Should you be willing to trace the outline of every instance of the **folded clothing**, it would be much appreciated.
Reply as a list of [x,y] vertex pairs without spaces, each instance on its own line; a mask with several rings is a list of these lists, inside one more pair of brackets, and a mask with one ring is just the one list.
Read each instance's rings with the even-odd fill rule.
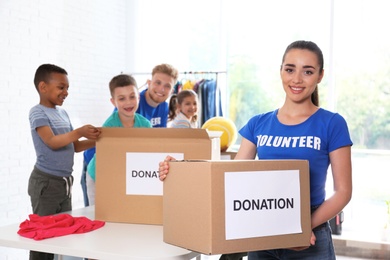
[[45,216],[40,216],[36,214],[30,214],[29,216],[30,220],[25,220],[20,224],[18,234],[24,237],[31,238],[35,240],[39,240],[71,234],[76,234],[89,232],[95,230],[104,226],[106,222],[95,220],[91,220],[85,217],[74,217],[68,214],[61,214]]

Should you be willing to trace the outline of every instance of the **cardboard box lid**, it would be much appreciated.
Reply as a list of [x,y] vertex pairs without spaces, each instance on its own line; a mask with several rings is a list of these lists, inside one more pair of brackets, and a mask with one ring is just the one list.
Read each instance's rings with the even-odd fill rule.
[[146,138],[151,139],[158,138],[187,139],[202,139],[209,140],[209,135],[205,129],[183,128],[119,128],[121,127],[116,128],[112,128],[104,127],[101,134],[99,139],[108,137],[113,138],[121,138],[125,137],[138,138]]
[[[123,147],[125,152],[129,151],[144,152],[163,152],[169,155],[169,153],[184,153],[184,159],[212,159],[212,142],[208,135],[206,130],[202,129],[157,128],[102,128],[102,132],[100,137],[96,143],[97,156],[103,153],[102,157],[109,156],[115,151],[111,149],[114,147]],[[124,146],[124,142],[126,142],[126,146]]]
[[[188,160],[186,161],[178,161],[170,163],[170,174],[164,182],[164,200],[163,204],[164,216],[163,222],[164,228],[164,241],[179,246],[206,254],[215,254],[241,252],[277,248],[286,248],[296,246],[309,246],[311,232],[310,205],[310,191],[308,161],[304,160],[244,160],[222,161],[200,161]],[[224,172],[289,170],[294,168],[299,170],[301,209],[301,221],[302,233],[225,240],[225,197]]]

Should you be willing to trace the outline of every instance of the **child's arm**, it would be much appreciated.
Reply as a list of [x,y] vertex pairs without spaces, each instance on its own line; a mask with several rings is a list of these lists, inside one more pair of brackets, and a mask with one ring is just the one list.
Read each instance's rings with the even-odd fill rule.
[[77,140],[74,142],[74,146],[75,152],[80,152],[89,149],[93,147],[95,147],[96,141],[91,139],[86,139],[88,140]]
[[[49,146],[51,149],[56,150],[76,141],[78,141],[79,138],[84,137],[88,139],[92,139],[92,140],[97,139],[101,132],[99,129],[91,125],[86,125],[76,129],[67,133],[58,135],[54,135],[50,127],[46,126],[38,127],[36,130],[38,134],[45,144]],[[91,141],[87,140],[85,141]]]

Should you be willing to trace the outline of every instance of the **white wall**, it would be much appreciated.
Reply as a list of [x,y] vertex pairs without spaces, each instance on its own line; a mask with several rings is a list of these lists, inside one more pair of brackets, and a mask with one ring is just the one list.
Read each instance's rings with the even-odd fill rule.
[[[35,153],[31,138],[28,117],[29,109],[40,101],[33,83],[33,79],[36,68],[43,63],[52,63],[67,69],[70,84],[69,95],[63,106],[68,111],[74,128],[89,123],[100,126],[113,109],[109,99],[108,82],[114,76],[124,71],[129,71],[126,60],[127,54],[126,39],[131,37],[127,31],[129,13],[126,12],[128,4],[126,0],[98,1],[54,0],[0,0],[0,116],[2,124],[0,132],[0,226],[25,220],[31,212],[30,202],[27,192],[27,182],[35,161]],[[76,181],[73,190],[73,208],[83,207],[80,179],[82,160],[82,153],[75,155],[74,176]],[[27,251],[0,247],[0,259],[27,259]]]

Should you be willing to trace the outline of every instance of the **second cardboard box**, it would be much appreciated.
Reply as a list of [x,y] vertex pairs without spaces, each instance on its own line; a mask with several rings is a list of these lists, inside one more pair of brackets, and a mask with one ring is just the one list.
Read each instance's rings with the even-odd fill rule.
[[170,171],[164,183],[163,212],[164,242],[205,254],[220,254],[302,246],[309,246],[311,233],[309,172],[308,161],[302,160],[256,160],[240,161],[178,161],[170,163]]

